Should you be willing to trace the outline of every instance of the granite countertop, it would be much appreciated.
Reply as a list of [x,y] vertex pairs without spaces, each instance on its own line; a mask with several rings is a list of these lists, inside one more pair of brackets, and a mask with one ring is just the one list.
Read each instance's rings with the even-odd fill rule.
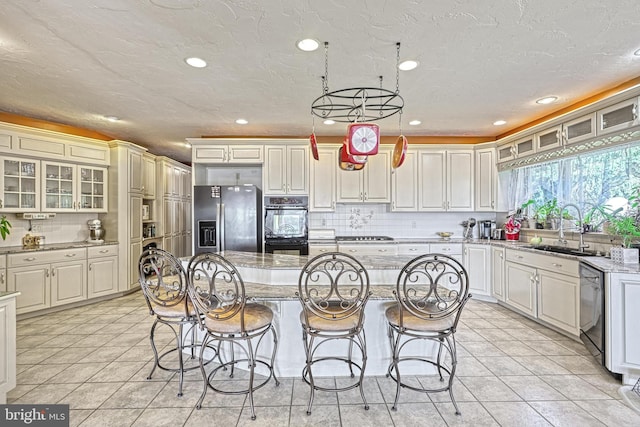
[[56,243],[46,244],[36,248],[24,248],[21,246],[14,246],[0,247],[0,255],[5,254],[19,253],[41,251],[59,250],[100,246],[117,244],[117,241],[106,241],[103,243],[91,243],[84,241],[76,242]]
[[[299,290],[297,286],[275,285],[245,282],[245,287],[246,295],[253,299],[260,301],[273,300],[299,300],[295,293]],[[372,300],[393,300],[395,298],[392,292],[395,289],[395,285],[371,285],[370,288],[371,295],[369,299]]]

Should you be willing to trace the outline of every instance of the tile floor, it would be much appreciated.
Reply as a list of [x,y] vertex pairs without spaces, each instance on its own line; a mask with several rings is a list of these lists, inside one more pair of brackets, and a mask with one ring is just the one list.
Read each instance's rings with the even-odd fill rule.
[[[312,416],[305,415],[308,387],[298,378],[284,378],[278,388],[272,382],[255,393],[257,420],[251,421],[245,396],[223,396],[209,391],[200,411],[193,408],[201,392],[201,378],[198,370],[187,374],[183,398],[176,398],[177,380],[174,374],[159,371],[150,382],[146,379],[151,366],[152,354],[148,339],[151,320],[140,292],[128,296],[18,322],[17,387],[9,393],[9,403],[68,403],[71,409],[71,426],[160,426],[164,425],[283,426],[446,426],[457,425],[480,426],[636,426],[640,425],[640,415],[623,404],[617,393],[619,384],[594,362],[582,345],[497,305],[472,300],[465,309],[457,336],[459,345],[459,368],[455,391],[463,416],[456,416],[447,393],[426,395],[403,389],[398,411],[391,410],[395,387],[393,381],[384,377],[366,377],[365,390],[371,409],[364,411],[357,390],[339,394],[317,393]],[[171,335],[158,331],[159,341],[169,345]],[[415,377],[413,381],[428,381],[427,377]],[[340,377],[324,381],[341,381]]]

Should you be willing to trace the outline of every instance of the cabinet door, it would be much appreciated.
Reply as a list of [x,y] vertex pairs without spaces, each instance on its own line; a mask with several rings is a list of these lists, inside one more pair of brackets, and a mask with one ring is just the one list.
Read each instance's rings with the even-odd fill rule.
[[534,135],[518,140],[513,143],[517,157],[524,157],[533,153],[534,155],[536,146],[535,147]]
[[192,186],[191,179],[191,172],[187,170],[183,169],[181,171],[181,178],[182,186],[181,197],[185,199],[190,199],[191,197],[191,191]]
[[108,189],[107,168],[100,168],[84,166],[79,166],[79,187],[78,191],[79,195],[79,199],[77,203],[77,210],[85,212],[107,212],[108,208],[107,203]]
[[57,263],[51,264],[51,307],[84,300],[87,298],[87,286],[86,261],[76,262]]
[[110,257],[91,259],[88,262],[88,298],[92,298],[113,293],[117,291],[118,257]]
[[497,150],[497,160],[499,163],[515,159],[515,155],[516,151],[515,147],[512,142],[498,147]]
[[334,252],[338,250],[336,244],[312,244],[310,243],[308,249],[309,247],[309,257],[313,257],[319,255],[329,252]]
[[43,211],[64,212],[72,212],[76,211],[77,191],[79,187],[77,184],[77,169],[76,165],[49,162],[43,161],[42,166],[43,171],[42,176],[42,200],[41,202]]
[[25,267],[8,269],[8,291],[16,291],[21,293],[17,298],[17,314],[25,313],[43,309],[50,306],[50,267],[48,264]]
[[591,114],[569,121],[563,124],[563,136],[565,144],[571,144],[592,138],[596,136],[596,113],[591,113]]
[[142,241],[142,207],[143,201],[142,196],[137,196],[131,195],[129,202],[130,211],[129,218],[129,227],[130,231],[129,236],[131,241]]
[[538,269],[538,300],[537,317],[542,320],[570,333],[578,338],[580,333],[579,322],[579,307],[580,291],[578,278],[546,271],[547,270]]
[[143,193],[143,156],[142,152],[130,150],[129,153],[128,169],[129,175],[129,191],[132,192]]
[[171,187],[172,191],[171,195],[175,197],[181,197],[182,187],[183,187],[182,180],[182,169],[176,166],[172,166],[172,185]]
[[492,278],[491,283],[491,295],[500,301],[504,301],[505,297],[504,292],[505,258],[505,252],[504,248],[492,247],[492,254],[491,258],[492,262],[491,275]]
[[607,356],[611,363],[610,369],[614,372],[628,374],[637,373],[640,368],[640,335],[637,328],[640,323],[640,310],[638,310],[638,301],[640,301],[640,281],[637,274],[609,273],[609,279],[608,294],[609,300],[605,311],[610,322],[605,333],[610,337],[611,345],[610,355]]
[[482,149],[475,152],[475,211],[495,211],[495,204],[497,189],[497,172],[495,164],[495,150],[492,148]]
[[446,153],[443,151],[420,151],[419,156],[419,211],[444,211],[446,208],[446,177],[445,173]]
[[261,145],[231,145],[226,148],[228,150],[226,160],[230,163],[261,164],[264,160],[264,147]]
[[418,155],[416,151],[407,150],[403,164],[400,167],[393,170],[391,176],[391,189],[392,199],[391,210],[401,212],[413,212],[418,210]]
[[130,266],[129,277],[129,289],[131,289],[139,286],[138,279],[139,281],[139,260],[142,253],[142,243],[140,242],[130,243],[130,248],[129,252],[130,258],[129,268]]
[[467,271],[469,279],[469,284],[470,294],[482,296],[490,296],[490,291],[489,287],[491,267],[490,258],[490,246],[484,245],[479,245],[465,244],[463,253],[464,265]]
[[156,165],[155,161],[152,157],[144,156],[143,161],[143,194],[145,199],[155,199],[156,189]]
[[348,171],[337,168],[337,201],[345,203],[362,202],[364,199],[364,194],[363,179],[364,169],[359,171]]
[[176,190],[174,188],[173,167],[171,164],[163,163],[162,170],[163,183],[164,195],[168,197],[172,196]]
[[337,149],[332,148],[330,149],[319,149],[318,154],[319,160],[310,160],[310,183],[309,210],[312,212],[331,212],[335,211],[336,194],[337,156],[338,156]]
[[633,98],[619,103],[603,109],[597,112],[598,124],[597,134],[600,135],[623,130],[639,124],[638,107],[638,98]]
[[537,313],[536,299],[537,295],[536,290],[536,269],[516,263],[506,261],[505,266],[505,303],[535,318]]
[[473,202],[474,194],[474,152],[469,149],[464,151],[447,151],[447,158],[446,174],[447,178],[447,211],[472,211],[474,206]]
[[7,272],[5,267],[4,266],[0,266],[0,292],[6,292],[7,290]]
[[286,194],[286,146],[267,146],[265,149],[264,186],[264,193],[277,195],[282,194]]
[[425,254],[429,254],[431,252],[431,248],[430,244],[424,243],[420,244],[404,243],[399,243],[397,246],[398,255],[407,255],[415,257]]
[[364,184],[363,182],[364,192],[363,196],[365,202],[378,203],[389,203],[391,200],[391,151],[380,149],[376,155],[368,157],[367,164],[363,170]]
[[309,192],[309,178],[308,174],[309,158],[308,146],[304,145],[305,146],[289,146],[287,150],[287,163],[286,167],[287,173],[286,179],[287,185],[287,193],[297,195],[307,195]]
[[0,209],[4,212],[31,212],[40,210],[40,161],[5,157],[0,162]]
[[559,125],[535,134],[536,148],[537,152],[545,151],[561,147],[563,142],[562,133],[562,127],[563,126]]
[[163,235],[167,236],[175,234],[175,222],[173,204],[173,200],[169,199],[163,199]]
[[193,148],[195,152],[194,157],[196,161],[200,161],[208,163],[222,163],[226,162],[227,156],[227,151],[228,147],[225,145],[218,146],[197,146]]

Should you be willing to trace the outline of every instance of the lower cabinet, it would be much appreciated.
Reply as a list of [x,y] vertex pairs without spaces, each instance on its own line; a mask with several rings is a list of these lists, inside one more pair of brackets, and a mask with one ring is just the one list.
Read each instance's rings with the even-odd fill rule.
[[7,290],[7,284],[6,265],[6,256],[4,255],[0,255],[0,292],[3,292]]
[[607,355],[610,360],[610,371],[623,374],[623,384],[633,384],[640,374],[640,335],[637,328],[640,323],[640,310],[638,310],[638,301],[640,301],[640,279],[637,274],[621,273],[608,273],[605,292],[609,298],[605,309],[607,334],[610,338],[610,348]]
[[14,296],[7,296],[0,299],[0,404],[7,404],[6,394],[16,386],[16,302]]
[[492,246],[491,249],[491,295],[499,301],[505,301],[505,248]]
[[132,242],[130,245],[129,280],[129,290],[139,286],[138,280],[139,276],[139,259],[142,253],[142,241],[138,242]]
[[381,255],[385,256],[397,254],[397,245],[392,243],[386,244],[374,244],[370,243],[360,244],[346,244],[338,243],[338,250],[345,253],[353,256],[364,255]]
[[322,254],[330,252],[334,252],[338,250],[337,244],[333,243],[309,243],[308,247],[309,251],[309,257],[313,257]]
[[537,312],[536,299],[536,269],[526,265],[516,263],[508,260],[505,265],[505,277],[506,281],[505,298],[505,303],[531,316],[536,317]]
[[118,291],[118,245],[110,245],[108,246],[88,248],[88,288],[87,297],[92,298],[111,294]]
[[554,273],[544,270],[538,270],[538,308],[537,315],[539,319],[547,322],[576,336],[580,335],[579,322],[579,313],[580,293],[579,280],[573,277],[567,275]]
[[409,243],[397,243],[397,249],[398,255],[407,256],[413,256],[415,257],[426,254],[429,254],[431,250],[431,245],[427,243],[415,243],[417,244]]
[[473,296],[481,299],[485,299],[491,296],[490,284],[491,276],[490,262],[491,256],[491,247],[488,245],[468,244],[464,243],[463,254],[464,266],[467,271],[469,279],[469,291]]
[[51,292],[51,306],[53,307],[84,300],[87,298],[87,289],[86,260],[63,263],[51,264],[51,276],[50,280]]

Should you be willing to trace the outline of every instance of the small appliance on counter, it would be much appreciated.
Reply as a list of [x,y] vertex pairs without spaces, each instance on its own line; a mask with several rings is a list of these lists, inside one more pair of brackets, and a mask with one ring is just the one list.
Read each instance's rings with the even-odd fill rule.
[[24,249],[35,249],[39,248],[44,245],[45,241],[45,236],[33,236],[29,234],[26,234],[22,239],[23,250]]
[[496,228],[497,229],[493,229],[491,233],[491,239],[496,240],[504,240],[506,239],[505,230]]
[[475,227],[476,223],[476,219],[472,217],[467,220],[461,222],[461,224],[464,228],[463,229],[463,239],[465,240],[469,240],[473,239],[473,228]]
[[491,220],[482,220],[484,221],[480,221],[480,238],[483,239],[488,239],[488,240],[493,238],[493,232],[496,228],[496,222]]
[[89,229],[89,237],[87,240],[88,243],[92,243],[99,244],[104,243],[104,239],[105,231],[101,225],[101,220],[98,219],[88,220],[87,224]]

